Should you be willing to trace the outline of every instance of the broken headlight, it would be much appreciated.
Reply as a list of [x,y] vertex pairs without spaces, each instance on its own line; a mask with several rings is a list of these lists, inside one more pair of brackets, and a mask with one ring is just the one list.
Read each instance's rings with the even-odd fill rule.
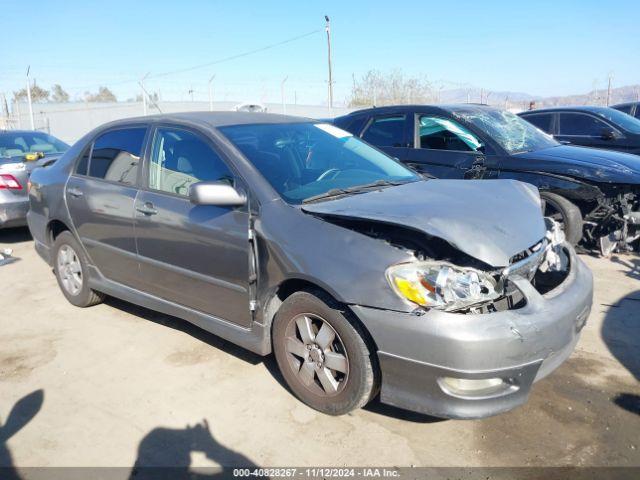
[[558,222],[549,217],[545,217],[545,223],[547,228],[547,232],[546,236],[547,242],[546,252],[543,261],[540,266],[540,270],[544,272],[551,271],[557,272],[566,270],[568,262],[566,255],[563,250],[563,246],[566,240],[564,231]]
[[416,262],[392,266],[387,271],[387,278],[394,291],[403,298],[424,307],[441,309],[447,311],[457,310],[469,306],[491,301],[501,296],[503,288],[491,276],[479,270],[462,268],[454,265],[442,262]]

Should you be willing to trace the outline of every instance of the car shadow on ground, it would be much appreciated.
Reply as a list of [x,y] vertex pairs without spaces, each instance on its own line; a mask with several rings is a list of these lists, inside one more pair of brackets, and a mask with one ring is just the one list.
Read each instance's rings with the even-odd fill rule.
[[20,476],[14,466],[11,453],[7,445],[7,441],[17,433],[35,417],[42,407],[44,400],[44,391],[40,389],[29,394],[18,400],[9,413],[4,423],[0,417],[0,460],[1,476],[3,480],[18,480]]
[[263,361],[263,357],[240,347],[202,329],[192,324],[185,320],[158,312],[112,297],[107,296],[104,303],[109,306],[144,319],[187,334],[200,341],[249,363],[255,365]]
[[[640,309],[640,290],[637,290],[610,306],[604,319],[601,331],[601,335],[610,352],[633,376],[636,380],[640,381],[640,318],[637,313]],[[615,404],[624,409],[640,415],[640,396],[634,393],[621,392],[613,400]],[[636,264],[636,268],[640,268],[640,259]],[[630,266],[626,258],[625,265]],[[635,275],[631,269],[629,275]],[[635,258],[630,260],[635,263]]]
[[612,262],[620,265],[626,267],[624,273],[629,277],[635,279],[640,279],[640,256],[625,256],[613,255],[610,259]]
[[20,228],[16,228],[0,229],[0,248],[6,244],[12,244],[24,242],[33,240],[28,227],[21,227]]
[[[130,475],[129,479],[187,479],[232,478],[229,468],[259,468],[256,464],[246,456],[227,447],[218,442],[212,434],[207,420],[203,419],[200,423],[193,425],[188,425],[183,429],[176,429],[161,427],[155,428],[144,437],[139,444],[135,463]],[[193,466],[192,453],[202,454],[208,461],[214,462],[221,467],[201,467]]]
[[[277,382],[293,396],[280,372],[274,356],[270,355],[263,357],[233,344],[182,319],[158,312],[111,297],[106,297],[105,304],[109,306],[156,323],[185,333],[200,341],[251,364],[256,365],[262,362],[266,369]],[[443,419],[429,416],[382,404],[377,396],[364,409],[376,414],[417,423],[431,423],[445,420]]]

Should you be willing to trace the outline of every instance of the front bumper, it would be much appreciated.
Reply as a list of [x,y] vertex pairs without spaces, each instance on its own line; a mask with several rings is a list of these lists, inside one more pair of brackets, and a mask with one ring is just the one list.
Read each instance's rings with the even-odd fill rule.
[[[350,307],[368,329],[377,345],[382,377],[381,402],[440,417],[469,419],[486,417],[507,411],[526,402],[533,383],[550,373],[569,357],[574,348],[591,309],[593,294],[593,279],[590,271],[571,249],[570,254],[570,272],[562,284],[543,296],[537,292],[528,280],[521,278],[512,279],[525,296],[528,303],[522,308],[486,314],[459,314],[433,310],[420,315],[355,306]],[[446,377],[457,379],[503,379],[504,388],[479,394],[468,394],[450,390],[441,379]]]
[[8,200],[2,199],[0,202],[0,228],[4,228],[24,226],[26,225],[26,216],[29,209],[29,201],[27,197],[16,200]]

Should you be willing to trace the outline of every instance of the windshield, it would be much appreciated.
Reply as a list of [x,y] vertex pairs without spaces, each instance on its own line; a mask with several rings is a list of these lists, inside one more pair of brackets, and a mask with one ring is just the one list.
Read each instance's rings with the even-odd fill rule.
[[631,133],[640,134],[640,120],[637,119],[627,114],[612,108],[603,108],[593,111],[598,115],[612,122],[623,129]]
[[299,204],[308,199],[336,190],[341,190],[374,183],[401,183],[420,180],[418,176],[387,155],[375,149],[349,133],[329,124],[321,123],[296,123],[292,124],[269,124],[222,127],[220,131],[245,155],[283,198],[290,203]]
[[529,151],[534,151],[559,145],[553,138],[519,117],[509,112],[491,109],[479,109],[473,110],[456,112],[455,116],[462,119],[468,123],[482,131],[496,142],[510,154],[514,154]]
[[28,153],[41,152],[47,155],[61,153],[65,152],[70,146],[52,136],[41,132],[0,132],[0,158],[8,158],[23,157]]

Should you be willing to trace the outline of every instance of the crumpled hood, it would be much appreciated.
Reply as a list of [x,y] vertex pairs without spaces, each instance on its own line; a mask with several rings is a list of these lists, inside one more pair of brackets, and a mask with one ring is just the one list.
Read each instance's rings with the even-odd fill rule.
[[370,220],[409,227],[444,240],[463,252],[494,267],[508,266],[511,257],[534,245],[545,236],[545,226],[541,211],[539,195],[535,187],[515,180],[429,180],[411,183],[331,200],[303,205],[302,210],[309,213]]
[[535,160],[545,160],[543,170],[604,182],[614,182],[635,184],[640,182],[640,156],[636,155],[608,150],[568,145],[562,145],[516,155],[531,161],[530,169],[536,168]]

